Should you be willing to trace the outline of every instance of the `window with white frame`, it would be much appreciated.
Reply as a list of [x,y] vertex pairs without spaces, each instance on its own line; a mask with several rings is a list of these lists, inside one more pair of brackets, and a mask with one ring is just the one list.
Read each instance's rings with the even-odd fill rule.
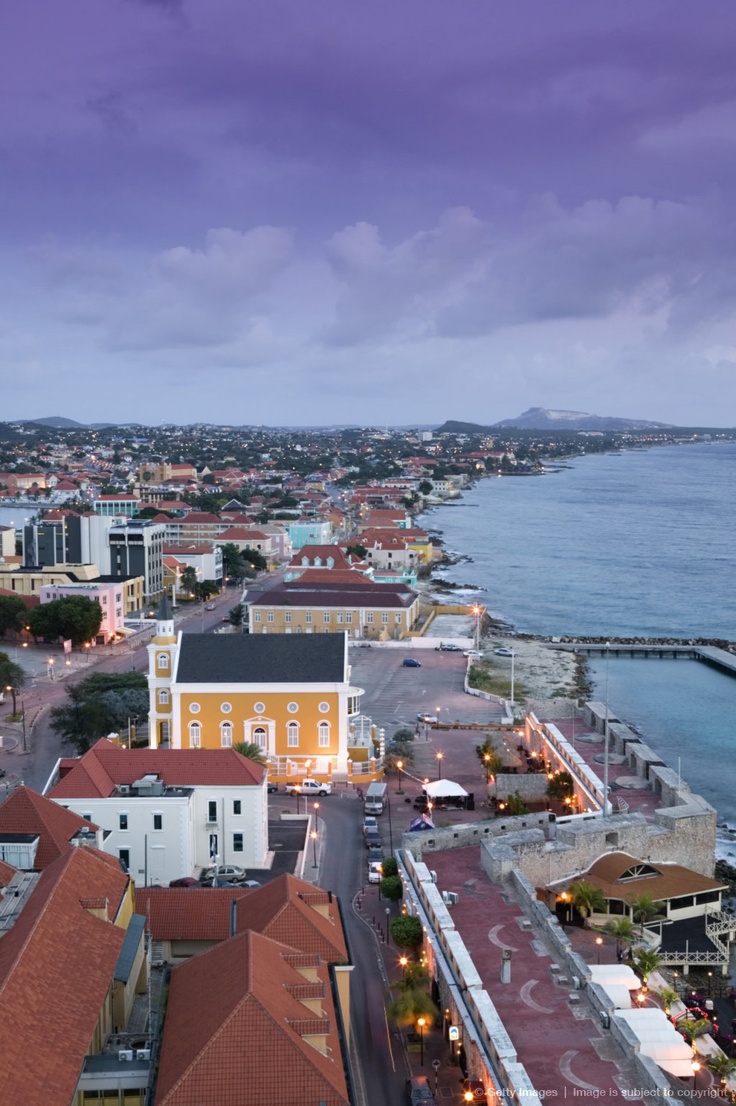
[[336,620],[338,624],[342,624],[343,622],[343,612],[337,612],[336,616]]
[[290,721],[287,725],[287,746],[291,748],[299,747],[299,724],[295,721]]
[[232,739],[233,727],[231,721],[225,721],[220,724],[221,742],[221,747],[232,747]]
[[326,624],[330,623],[330,618],[331,616],[329,611],[325,611],[323,614],[323,622]]
[[330,726],[329,722],[323,721],[318,724],[318,746],[321,748],[329,747],[330,743]]
[[292,622],[292,613],[288,611],[286,612],[285,613],[285,621],[287,624]]
[[159,704],[164,705],[169,703],[169,689],[160,689],[158,693],[158,698]]
[[373,612],[368,612],[366,615],[366,622],[369,624],[373,624],[374,620],[374,616]]
[[401,612],[396,612],[395,615],[395,624],[400,624],[402,620],[402,617]]
[[274,613],[271,609],[267,613],[267,622],[269,623],[273,623],[274,621]]
[[194,721],[196,722],[190,722],[188,727],[189,731],[189,741],[190,747],[195,748],[200,747],[201,741],[201,723]]
[[157,657],[157,665],[159,669],[169,669],[169,659],[168,654],[164,653],[160,653]]
[[383,624],[387,624],[389,620],[389,616],[388,612],[382,612],[382,622]]
[[254,622],[259,623],[261,622],[261,612],[255,610],[254,615]]
[[352,612],[347,612],[345,616],[345,620],[347,624],[352,624]]
[[311,611],[307,611],[305,615],[305,622],[308,623],[312,623],[312,613]]

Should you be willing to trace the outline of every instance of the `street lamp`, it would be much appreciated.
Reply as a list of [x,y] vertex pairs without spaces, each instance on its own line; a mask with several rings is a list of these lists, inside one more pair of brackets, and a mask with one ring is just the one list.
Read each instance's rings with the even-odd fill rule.
[[313,867],[317,869],[317,844],[318,834],[316,830],[312,830],[310,833],[310,837],[312,841],[313,845]]
[[420,1035],[420,1066],[424,1067],[424,1028],[427,1020],[423,1017],[419,1017],[417,1023]]
[[84,648],[86,652],[86,664],[89,665],[91,642],[84,642]]
[[601,962],[601,947],[603,944],[603,939],[600,935],[595,938],[595,942],[597,946],[597,960],[599,966]]
[[439,751],[436,753],[437,765],[438,767],[437,776],[438,781],[441,777],[441,772],[442,766],[443,752]]
[[53,680],[53,666],[55,662],[55,658],[49,657],[47,662],[48,668],[48,672],[49,680]]
[[390,907],[385,907],[386,923],[386,940],[387,946],[389,943],[389,927],[390,911]]
[[695,1090],[697,1083],[697,1076],[701,1066],[698,1060],[691,1061],[691,1066],[693,1074],[693,1090]]
[[476,619],[475,638],[475,649],[479,651],[480,633],[480,619],[484,608],[480,605],[476,603],[471,610]]
[[437,722],[437,726],[439,729],[440,719],[440,715],[441,707],[437,705],[436,710]]
[[294,789],[294,793],[296,798],[296,810],[297,816],[299,812],[299,808],[300,786],[299,785],[295,785]]
[[403,794],[402,788],[402,784],[401,773],[404,766],[402,760],[398,760],[396,763],[396,766],[399,773],[399,779],[398,783],[397,794]]
[[408,958],[403,954],[399,959],[399,964],[402,969],[402,981],[405,977],[406,968],[408,964]]
[[486,780],[488,784],[490,781],[490,763],[491,757],[489,753],[485,753],[483,758],[484,760],[486,771]]

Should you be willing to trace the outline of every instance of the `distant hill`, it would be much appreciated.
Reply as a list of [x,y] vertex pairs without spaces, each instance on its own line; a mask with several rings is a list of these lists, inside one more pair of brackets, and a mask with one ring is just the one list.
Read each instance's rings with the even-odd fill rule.
[[36,418],[21,421],[28,422],[38,425],[56,428],[73,429],[73,428],[86,429],[87,425],[65,417],[57,416],[52,417]]
[[459,433],[474,434],[501,429],[510,429],[552,431],[589,431],[612,432],[640,431],[650,429],[672,429],[671,424],[629,418],[603,417],[582,412],[551,410],[537,407],[529,409],[516,418],[503,420],[492,424],[481,424],[449,420],[437,429],[436,433]]

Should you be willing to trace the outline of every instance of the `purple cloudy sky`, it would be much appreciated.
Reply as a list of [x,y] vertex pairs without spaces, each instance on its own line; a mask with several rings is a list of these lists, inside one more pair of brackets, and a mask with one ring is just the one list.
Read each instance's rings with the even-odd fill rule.
[[63,415],[85,421],[432,424],[448,417],[491,422],[540,406],[720,427],[736,425],[736,10],[732,0],[616,0],[239,0],[25,0],[5,6],[0,37],[0,347],[3,382],[0,419]]

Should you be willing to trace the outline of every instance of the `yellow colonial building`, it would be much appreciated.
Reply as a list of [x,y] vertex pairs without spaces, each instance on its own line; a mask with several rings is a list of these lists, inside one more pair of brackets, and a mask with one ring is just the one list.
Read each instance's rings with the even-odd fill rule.
[[175,634],[168,598],[163,599],[158,613],[157,632],[149,646],[149,730],[151,747],[167,746],[173,749],[204,748],[227,748],[238,742],[256,743],[265,752],[272,773],[279,776],[347,774],[351,719],[359,714],[362,689],[350,687],[347,635],[219,635]]

